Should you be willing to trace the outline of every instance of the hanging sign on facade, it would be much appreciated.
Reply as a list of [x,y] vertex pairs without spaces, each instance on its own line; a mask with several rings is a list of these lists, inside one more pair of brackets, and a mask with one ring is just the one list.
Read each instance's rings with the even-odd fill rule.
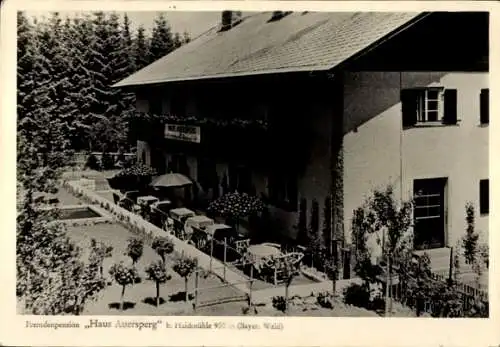
[[199,126],[195,126],[178,124],[165,124],[165,138],[167,139],[183,141],[198,143],[200,143],[201,139],[201,131]]

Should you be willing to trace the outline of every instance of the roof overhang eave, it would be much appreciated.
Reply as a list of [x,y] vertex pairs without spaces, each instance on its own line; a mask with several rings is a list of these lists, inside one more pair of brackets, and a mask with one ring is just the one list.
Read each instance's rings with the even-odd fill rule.
[[212,75],[192,76],[187,77],[171,78],[127,82],[126,79],[119,82],[111,86],[113,88],[118,88],[137,87],[149,85],[172,83],[202,80],[210,80],[230,78],[241,77],[246,77],[264,75],[305,72],[328,71],[335,67],[330,64],[328,65],[322,65],[306,66],[275,69],[256,71],[249,71],[230,73],[224,73]]

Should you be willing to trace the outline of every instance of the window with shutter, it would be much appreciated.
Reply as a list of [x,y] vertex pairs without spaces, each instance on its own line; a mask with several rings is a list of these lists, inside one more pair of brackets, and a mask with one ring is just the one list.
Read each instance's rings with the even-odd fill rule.
[[457,124],[457,89],[445,89],[442,87],[430,87],[428,88],[420,88],[406,89],[402,90],[401,95],[403,126],[404,128],[422,125],[428,126],[437,125],[452,125]]
[[480,180],[480,214],[488,214],[489,212],[489,180],[487,179],[482,179],[484,180]]
[[480,123],[483,125],[489,124],[489,89],[482,89],[480,95]]

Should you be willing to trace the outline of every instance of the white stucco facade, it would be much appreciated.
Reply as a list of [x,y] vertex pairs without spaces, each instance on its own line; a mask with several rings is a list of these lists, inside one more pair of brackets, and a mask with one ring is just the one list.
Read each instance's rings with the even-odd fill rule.
[[[345,72],[344,105],[345,134],[344,141],[344,195],[345,231],[346,237],[350,238],[352,212],[374,188],[382,188],[388,184],[393,184],[397,198],[407,199],[413,196],[413,183],[415,179],[446,178],[445,246],[453,246],[465,234],[465,204],[472,201],[476,212],[476,229],[482,233],[483,240],[487,242],[488,224],[488,216],[479,214],[479,181],[488,178],[488,159],[489,155],[488,138],[488,125],[480,125],[480,93],[482,88],[488,88],[488,73],[410,72]],[[428,86],[436,86],[457,89],[457,124],[448,126],[440,125],[436,126],[403,128],[400,95],[402,89]]]

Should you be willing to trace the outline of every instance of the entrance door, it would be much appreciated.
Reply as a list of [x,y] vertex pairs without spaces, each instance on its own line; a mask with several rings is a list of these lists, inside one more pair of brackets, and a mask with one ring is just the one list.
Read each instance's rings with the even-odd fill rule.
[[163,153],[160,149],[152,149],[151,154],[151,166],[160,174],[162,174],[166,172],[166,161],[165,157]]
[[446,218],[446,188],[447,178],[434,178],[432,179],[422,179],[414,180],[414,216],[415,220],[414,235],[414,245],[415,249],[420,249],[439,248],[445,246]]

